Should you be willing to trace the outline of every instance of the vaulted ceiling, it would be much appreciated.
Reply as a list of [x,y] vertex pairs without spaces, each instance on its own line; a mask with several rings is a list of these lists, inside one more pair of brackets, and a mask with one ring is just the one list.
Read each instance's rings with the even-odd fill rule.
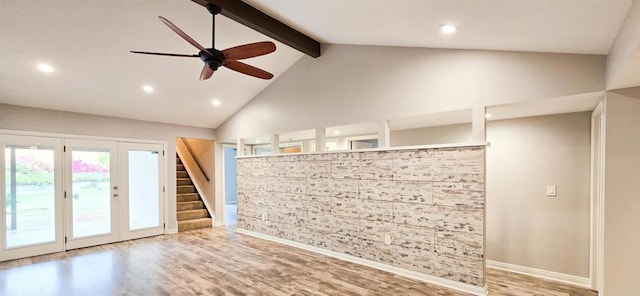
[[[189,0],[89,1],[66,0],[34,1],[0,0],[0,103],[212,128],[216,128],[272,82],[253,78],[225,69],[218,70],[210,80],[198,81],[202,63],[197,59],[132,55],[129,50],[154,51],[193,54],[198,52],[160,22],[157,16],[164,16],[205,46],[211,44],[211,14],[201,6]],[[244,0],[249,4],[323,43],[370,45],[574,53],[607,55],[631,5],[631,0],[608,1],[586,0],[405,0],[399,1],[375,0]],[[272,39],[223,16],[216,17],[216,48],[222,49],[241,44]],[[275,74],[274,80],[301,58],[303,54],[277,41],[275,53],[245,61]],[[441,35],[437,26],[451,22],[460,28],[456,35]],[[56,71],[50,73],[39,73],[36,68],[39,63],[50,63]],[[154,87],[153,93],[146,93],[141,89],[146,84]],[[215,99],[221,100],[221,106],[215,107],[210,103]]]

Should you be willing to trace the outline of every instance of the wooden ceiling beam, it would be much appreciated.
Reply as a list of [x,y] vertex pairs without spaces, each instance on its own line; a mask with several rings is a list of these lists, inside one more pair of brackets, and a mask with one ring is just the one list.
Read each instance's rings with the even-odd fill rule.
[[296,30],[240,0],[191,0],[194,2],[201,5],[206,8],[208,4],[213,4],[217,6],[221,9],[221,14],[227,17],[259,32],[281,42],[310,56],[316,58],[321,55],[320,46],[319,42]]

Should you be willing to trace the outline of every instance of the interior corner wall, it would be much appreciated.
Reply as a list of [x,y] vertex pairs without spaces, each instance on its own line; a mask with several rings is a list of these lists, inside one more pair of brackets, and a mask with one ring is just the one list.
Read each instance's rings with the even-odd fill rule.
[[[590,112],[575,113],[492,121],[487,122],[487,140],[490,144],[487,149],[487,259],[495,261],[589,278],[590,204]],[[391,140],[394,145],[419,145],[435,143],[447,143],[453,139],[470,139],[470,124],[396,131],[392,131]],[[558,185],[558,196],[553,198],[546,197],[546,185]]]
[[216,139],[216,130],[136,120],[124,119],[120,118],[34,108],[0,104],[0,129],[19,131],[86,136],[163,141],[167,143],[168,166],[166,170],[168,203],[167,224],[168,229],[177,229],[176,214],[176,169],[173,155],[176,155],[175,143],[176,137],[189,137],[207,139]]
[[466,143],[471,142],[472,138],[471,128],[471,124],[455,124],[457,125],[438,126],[434,127],[399,130],[391,131],[391,146],[394,147],[418,145],[447,144],[448,143]]
[[238,138],[242,138],[362,122],[370,122],[470,108],[481,105],[487,106],[604,91],[606,56],[590,55],[441,49],[342,45],[326,45],[321,57],[314,59],[306,56],[302,58],[216,130],[218,138],[223,141],[233,141]]
[[640,63],[640,1],[632,1],[630,7],[623,23],[609,51],[607,58],[606,88],[609,90],[636,86],[640,83],[638,66]]
[[640,286],[638,282],[640,278],[640,233],[639,229],[640,221],[640,136],[640,99],[632,98],[610,92],[607,92],[605,108],[605,179],[604,189],[604,283],[600,295],[615,296],[627,296],[640,295]]

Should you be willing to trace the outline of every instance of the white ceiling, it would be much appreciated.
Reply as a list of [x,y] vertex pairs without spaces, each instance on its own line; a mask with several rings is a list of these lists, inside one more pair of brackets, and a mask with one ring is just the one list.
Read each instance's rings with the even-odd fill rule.
[[[158,16],[166,17],[205,47],[211,46],[211,16],[205,8],[190,1],[143,0],[139,1],[76,1],[68,0],[34,1],[0,0],[0,103],[19,105],[212,128],[216,127],[249,101],[303,55],[297,51],[276,41],[276,53],[244,61],[273,73],[277,77],[268,81],[247,76],[225,68],[219,69],[210,80],[203,81],[198,80],[203,64],[198,58],[163,57],[130,54],[130,50],[193,54],[199,52],[158,20]],[[271,39],[223,16],[217,16],[216,21],[216,48],[223,49],[242,44]],[[57,71],[46,75],[36,70],[36,65],[42,62],[50,63]],[[151,84],[156,90],[151,94],[143,93],[141,86]],[[215,109],[210,102],[215,98],[221,99],[222,105]]]
[[[159,14],[169,19],[203,45],[210,46],[211,17],[207,10],[188,0],[89,1],[67,0],[34,1],[0,0],[0,103],[214,128],[218,126],[272,82],[250,77],[222,68],[208,81],[197,80],[203,64],[197,59],[131,55],[128,50],[153,51],[192,54],[198,52],[158,20]],[[267,13],[325,43],[532,51],[607,54],[632,0],[397,0],[245,0]],[[241,44],[271,39],[220,15],[217,19],[216,48],[222,49]],[[246,61],[277,75],[275,79],[298,60],[302,54],[278,42],[276,53]],[[459,32],[451,36],[443,36],[437,32],[438,25],[450,22],[460,26]],[[43,74],[34,69],[39,62],[49,62],[56,70],[53,74]],[[140,88],[149,83],[157,90],[152,94],[146,94]],[[222,100],[222,106],[215,108],[210,103],[215,98]]]
[[[597,54],[607,54],[622,24],[631,4],[629,0],[421,0],[246,0],[245,1],[299,30],[326,43],[422,47],[526,51]],[[444,37],[436,32],[440,24],[453,23],[460,28],[454,36]]]

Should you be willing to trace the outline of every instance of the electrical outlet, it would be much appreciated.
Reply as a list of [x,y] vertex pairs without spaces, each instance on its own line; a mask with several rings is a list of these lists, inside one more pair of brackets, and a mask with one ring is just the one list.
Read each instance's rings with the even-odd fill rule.
[[386,245],[390,245],[391,243],[391,236],[389,235],[385,235],[384,237],[384,241]]

